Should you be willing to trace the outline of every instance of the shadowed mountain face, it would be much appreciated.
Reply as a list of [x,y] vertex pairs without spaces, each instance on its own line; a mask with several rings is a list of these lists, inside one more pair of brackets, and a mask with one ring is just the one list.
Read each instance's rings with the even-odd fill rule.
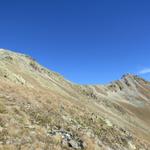
[[150,144],[150,82],[147,81],[137,76],[129,74],[125,75],[119,80],[106,85],[81,85],[75,84],[65,79],[60,75],[43,67],[30,57],[25,55],[16,53],[6,50],[0,49],[0,150],[6,149],[13,150],[71,150],[75,149],[96,150],[150,150]]

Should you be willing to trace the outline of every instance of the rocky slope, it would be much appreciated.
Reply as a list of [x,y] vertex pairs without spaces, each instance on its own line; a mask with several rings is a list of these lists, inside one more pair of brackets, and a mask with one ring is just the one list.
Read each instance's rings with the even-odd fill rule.
[[62,76],[43,67],[30,57],[25,55],[12,52],[4,49],[0,49],[0,150],[71,150],[75,149],[96,150],[150,150],[150,144],[150,82],[147,81],[137,76],[129,74],[125,75],[119,80],[106,85],[78,85],[64,79]]

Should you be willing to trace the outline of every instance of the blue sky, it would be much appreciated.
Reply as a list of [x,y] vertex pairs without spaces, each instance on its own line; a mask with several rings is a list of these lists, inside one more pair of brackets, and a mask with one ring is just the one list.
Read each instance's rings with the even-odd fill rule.
[[19,52],[28,54],[35,58],[38,62],[52,70],[58,72],[70,80],[79,83],[106,83],[115,79],[119,79],[122,74],[129,73],[139,74],[150,81],[150,0],[36,0],[15,0],[11,1],[5,0],[1,0],[0,9],[0,47],[5,48]]

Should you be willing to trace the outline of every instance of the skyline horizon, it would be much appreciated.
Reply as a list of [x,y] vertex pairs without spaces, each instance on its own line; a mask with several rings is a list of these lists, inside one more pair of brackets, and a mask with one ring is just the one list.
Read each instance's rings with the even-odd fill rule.
[[147,81],[150,81],[150,80],[145,78],[141,76],[142,75],[138,73],[136,74],[137,73],[132,73],[128,72],[121,75],[120,76],[118,79],[111,80],[107,82],[103,83],[78,83],[71,80],[66,77],[60,73],[55,71],[55,70],[50,69],[52,68],[48,68],[42,64],[35,58],[28,54],[19,52],[20,51],[14,50],[13,50],[5,48],[0,48],[0,50],[4,50],[9,52],[13,52],[14,53],[23,55],[28,56],[38,63],[39,64],[45,68],[53,72],[55,72],[59,74],[59,75],[65,77],[63,78],[75,84],[88,85],[103,85],[108,84],[114,82],[118,80],[120,80],[125,76],[129,76],[127,75],[131,76],[129,75],[133,76],[137,76],[141,78],[142,78]]

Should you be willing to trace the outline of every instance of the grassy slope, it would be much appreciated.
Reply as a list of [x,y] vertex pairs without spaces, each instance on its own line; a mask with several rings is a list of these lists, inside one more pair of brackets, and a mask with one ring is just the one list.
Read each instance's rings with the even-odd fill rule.
[[[148,143],[150,139],[149,116],[150,115],[149,108],[148,94],[149,86],[145,86],[143,82],[141,84],[147,89],[143,90],[140,86],[140,91],[144,92],[146,99],[142,99],[144,106],[137,107],[136,103],[131,103],[126,95],[124,95],[124,91],[122,91],[112,92],[112,87],[104,86],[83,86],[77,85],[65,80],[65,79],[56,73],[48,70],[42,67],[29,57],[26,56],[5,51],[0,51],[0,128],[0,142],[1,144],[0,149],[52,149],[56,150],[63,149],[72,149],[72,147],[66,144],[62,144],[63,138],[59,135],[51,136],[48,132],[55,130],[64,130],[69,133],[73,134],[73,139],[77,138],[84,142],[84,149],[90,150],[99,149],[106,149],[110,148],[115,149],[148,149],[149,147]],[[135,93],[137,97],[141,97]],[[134,99],[137,100],[136,96]]]

